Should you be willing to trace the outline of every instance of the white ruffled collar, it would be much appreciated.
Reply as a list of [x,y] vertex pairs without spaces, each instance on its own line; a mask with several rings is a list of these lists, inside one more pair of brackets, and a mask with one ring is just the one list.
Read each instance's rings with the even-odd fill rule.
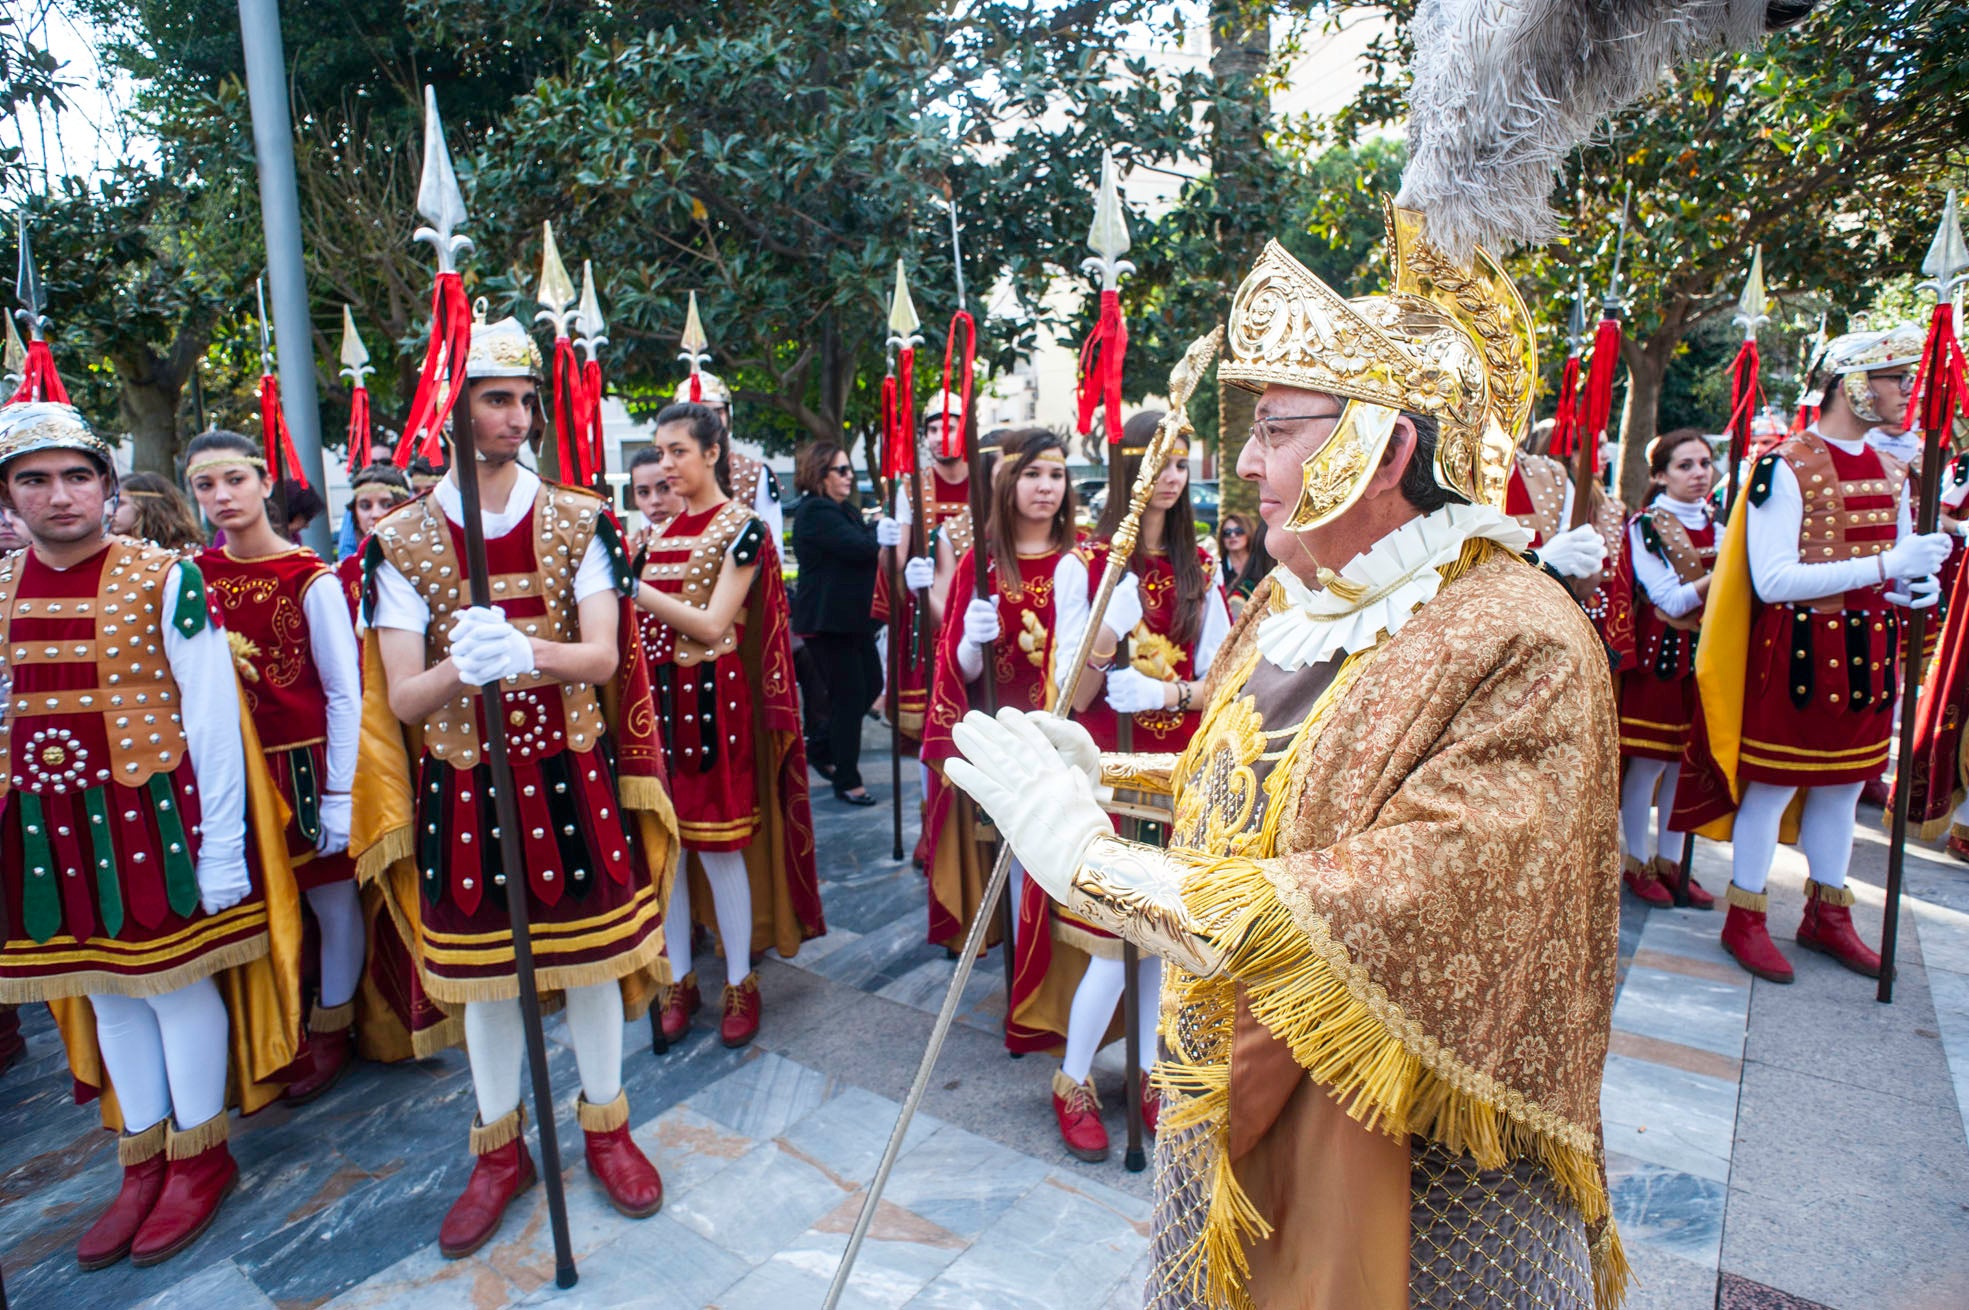
[[1311,589],[1282,564],[1271,574],[1283,597],[1284,607],[1260,621],[1254,638],[1263,657],[1283,671],[1291,672],[1331,659],[1336,653],[1355,653],[1400,630],[1411,615],[1436,596],[1442,584],[1441,566],[1454,562],[1470,539],[1486,538],[1519,553],[1529,548],[1533,534],[1516,521],[1491,507],[1452,504],[1405,523],[1337,571],[1342,580],[1364,590],[1358,600],[1344,600],[1334,588]]

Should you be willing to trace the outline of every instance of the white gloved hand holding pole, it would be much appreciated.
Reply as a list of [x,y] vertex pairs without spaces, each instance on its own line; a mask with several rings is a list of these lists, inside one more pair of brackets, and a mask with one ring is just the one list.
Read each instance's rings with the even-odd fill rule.
[[453,629],[451,657],[463,681],[472,685],[482,685],[535,671],[535,664],[531,640],[511,624],[499,609],[492,607],[474,607],[461,613]]
[[1001,626],[997,612],[996,598],[988,599],[974,597],[967,605],[962,619],[963,631],[957,650],[957,660],[966,681],[974,680],[982,674],[984,667],[984,651],[999,637]]
[[1105,698],[1108,707],[1117,714],[1128,715],[1161,710],[1168,708],[1167,683],[1144,674],[1131,667],[1113,669],[1106,676]]
[[935,563],[927,557],[920,556],[909,559],[903,567],[905,586],[912,591],[922,591],[932,587],[935,577]]
[[902,526],[895,518],[885,516],[877,522],[876,529],[878,547],[889,548],[900,546],[902,542]]
[[352,818],[352,803],[350,793],[324,793],[320,798],[318,823],[319,831],[316,848],[317,853],[326,857],[346,851],[349,844]]
[[1891,604],[1912,610],[1924,610],[1932,608],[1939,603],[1940,585],[1936,576],[1924,576],[1899,581],[1897,586],[1886,591],[1886,598]]
[[252,890],[246,859],[243,852],[231,858],[200,859],[195,870],[201,906],[208,915],[217,914],[241,902]]
[[1899,541],[1879,556],[1881,573],[1888,581],[1934,576],[1948,557],[1952,546],[1948,533],[1938,532],[1911,535]]
[[1073,875],[1086,848],[1097,838],[1114,831],[1085,772],[1064,758],[1045,734],[1017,709],[1006,706],[994,719],[973,710],[953,730],[953,740],[963,757],[946,761],[946,776],[987,811],[1028,874],[1054,899],[1066,901]]
[[1127,638],[1141,621],[1143,614],[1138,578],[1131,571],[1122,577],[1112,592],[1103,617],[1103,626],[1119,641]]
[[1601,570],[1607,554],[1605,545],[1597,529],[1589,522],[1555,536],[1535,549],[1539,560],[1561,575],[1570,578],[1586,578]]

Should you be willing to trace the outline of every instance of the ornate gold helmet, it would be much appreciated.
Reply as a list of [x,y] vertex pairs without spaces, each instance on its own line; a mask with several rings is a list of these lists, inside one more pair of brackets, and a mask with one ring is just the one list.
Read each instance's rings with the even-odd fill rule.
[[481,314],[473,325],[465,376],[472,380],[496,378],[530,378],[538,382],[543,376],[542,356],[531,336],[516,318],[510,316],[488,325]]
[[[701,404],[730,407],[732,402],[729,388],[719,376],[707,370],[699,370],[696,376],[700,386]],[[687,376],[677,387],[674,397],[674,403],[690,403],[691,379]]]
[[1536,350],[1531,319],[1513,283],[1493,258],[1479,248],[1468,268],[1457,264],[1423,238],[1421,213],[1389,206],[1385,209],[1394,286],[1386,294],[1346,300],[1289,255],[1276,241],[1268,244],[1235,296],[1220,380],[1256,393],[1275,383],[1338,396],[1347,401],[1332,436],[1306,461],[1301,496],[1287,525],[1297,531],[1329,522],[1355,503],[1379,463],[1400,412],[1438,419],[1433,475],[1441,485],[1473,502],[1501,506],[1514,447],[1527,428],[1536,373]]
[[14,458],[49,450],[75,450],[91,455],[112,478],[115,470],[112,448],[94,432],[73,406],[50,401],[23,401],[0,406],[0,473]]
[[1873,404],[1868,379],[1870,373],[1886,369],[1918,366],[1925,348],[1926,332],[1916,324],[1902,324],[1886,330],[1846,333],[1826,343],[1822,358],[1823,367],[1836,381],[1857,417],[1866,422],[1878,422],[1883,418]]

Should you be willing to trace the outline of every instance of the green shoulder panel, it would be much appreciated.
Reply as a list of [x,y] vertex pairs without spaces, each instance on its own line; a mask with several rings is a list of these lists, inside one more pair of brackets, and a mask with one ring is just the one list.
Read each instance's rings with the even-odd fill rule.
[[174,566],[179,570],[180,587],[176,606],[171,619],[173,629],[182,637],[192,637],[203,631],[210,621],[202,575],[194,563],[185,559]]

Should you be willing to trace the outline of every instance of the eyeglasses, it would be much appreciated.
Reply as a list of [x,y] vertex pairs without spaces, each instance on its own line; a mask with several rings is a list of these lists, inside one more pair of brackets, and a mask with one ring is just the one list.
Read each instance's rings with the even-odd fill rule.
[[1279,430],[1279,425],[1305,421],[1336,421],[1340,418],[1343,410],[1317,414],[1281,415],[1262,417],[1255,420],[1247,432],[1247,441],[1259,444],[1262,449],[1273,450],[1286,438]]
[[1896,384],[1901,392],[1905,394],[1911,394],[1915,386],[1915,377],[1911,372],[1886,375],[1873,374],[1872,381]]
[[843,463],[828,467],[827,473],[838,475],[851,475],[853,471],[851,463]]
[[1221,529],[1220,536],[1225,539],[1244,538],[1247,534],[1243,528],[1235,526],[1227,526]]

